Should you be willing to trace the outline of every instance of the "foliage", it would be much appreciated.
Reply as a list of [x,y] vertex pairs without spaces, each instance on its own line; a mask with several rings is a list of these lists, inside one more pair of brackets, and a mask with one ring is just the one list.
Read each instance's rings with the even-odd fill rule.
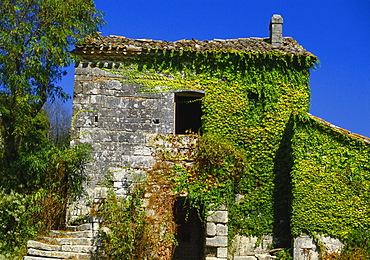
[[[294,55],[273,51],[267,53],[230,51],[180,52],[157,50],[150,57],[138,58],[135,64],[127,64],[106,70],[122,76],[122,80],[141,84],[142,91],[151,92],[161,92],[182,89],[205,89],[205,95],[202,99],[202,136],[198,146],[189,148],[193,151],[176,158],[171,152],[164,150],[164,157],[179,161],[194,156],[196,162],[194,168],[178,163],[171,168],[173,189],[179,193],[185,193],[192,206],[226,203],[229,208],[229,234],[260,235],[273,232],[275,237],[288,239],[277,246],[289,246],[291,235],[297,236],[303,233],[313,234],[317,232],[340,238],[345,241],[351,232],[369,230],[369,208],[366,204],[369,200],[369,147],[364,142],[325,126],[307,115],[309,108],[309,68],[313,67],[317,59],[311,55]],[[233,198],[233,194],[238,194],[238,202]],[[170,142],[177,143],[173,138]]]
[[[2,242],[7,252],[16,252],[21,255],[26,244],[26,240],[38,233],[50,229],[60,229],[64,228],[65,222],[65,211],[68,202],[81,193],[82,189],[81,185],[85,177],[83,173],[83,166],[89,159],[90,146],[86,145],[78,145],[71,147],[66,145],[62,146],[56,146],[54,142],[47,140],[48,122],[46,115],[41,111],[35,118],[34,128],[30,128],[28,132],[24,135],[23,144],[19,151],[17,160],[12,163],[11,167],[4,167],[0,168],[0,179],[2,196],[5,199],[0,199],[0,205],[2,202],[3,229],[0,230],[0,235],[5,237]],[[3,160],[4,153],[1,158]]]
[[13,162],[17,160],[20,147],[23,146],[24,137],[35,125],[35,118],[48,98],[54,99],[59,97],[63,99],[69,98],[56,84],[66,72],[61,68],[72,63],[74,58],[68,50],[71,46],[81,41],[89,35],[94,34],[103,23],[101,12],[96,10],[93,1],[89,0],[66,1],[56,0],[2,0],[0,7],[0,113],[1,132],[5,153],[4,159],[5,167],[9,167]]
[[304,233],[311,234],[315,231],[339,238],[346,242],[353,237],[353,232],[362,232],[370,229],[370,210],[368,206],[370,199],[370,147],[360,140],[356,140],[348,135],[338,132],[323,124],[318,122],[307,116],[296,116],[295,132],[292,142],[294,165],[292,171],[292,189],[293,196],[292,231],[295,236]]
[[[114,192],[108,176],[107,186],[111,188],[108,199],[103,202],[97,213],[101,218],[103,246],[105,254],[111,259],[172,259],[173,248],[176,244],[175,238],[176,226],[174,222],[173,207],[175,197],[168,188],[168,180],[165,175],[149,174],[148,179],[135,184],[134,192],[129,196],[118,198]],[[151,212],[151,214],[146,214],[146,212]]]
[[23,252],[24,252],[27,240],[35,236],[41,223],[33,218],[34,210],[32,197],[22,195],[18,193],[12,192],[8,193],[2,189],[0,191],[0,253],[0,259],[23,259]]
[[[363,260],[364,258],[369,259],[370,257],[370,230],[365,230],[367,231],[354,231],[350,234],[346,240],[346,245],[343,256],[346,257],[346,255],[351,255],[353,251],[354,252],[359,253],[361,252]],[[361,258],[356,258],[359,259]]]
[[147,226],[145,222],[145,212],[142,206],[143,191],[138,189],[133,194],[133,195],[126,199],[118,199],[116,195],[112,192],[104,203],[99,212],[105,227],[109,228],[107,232],[102,232],[102,239],[106,255],[112,259],[140,259],[139,256],[141,256],[145,247],[145,237]]
[[[202,132],[210,137],[210,142],[205,142],[199,157],[198,168],[194,171],[175,166],[174,172],[184,172],[176,177],[180,185],[185,185],[189,193],[188,198],[198,202],[192,205],[207,205],[211,202],[227,201],[229,205],[231,234],[236,232],[247,235],[262,235],[273,231],[273,223],[280,221],[274,219],[274,198],[275,159],[287,123],[292,112],[308,113],[309,105],[308,69],[317,61],[313,55],[292,55],[276,51],[266,53],[230,51],[229,52],[215,51],[198,52],[184,51],[178,53],[158,50],[159,55],[153,55],[149,59],[139,58],[136,63],[106,70],[123,76],[123,80],[142,84],[142,91],[160,92],[178,89],[205,89],[206,93],[202,101]],[[234,202],[233,193],[240,193],[242,198],[239,204]],[[233,157],[242,158],[243,166],[237,164],[235,160],[229,160]],[[237,182],[230,180],[232,175],[238,175]],[[213,169],[203,169],[207,165],[212,165]],[[209,163],[213,160],[219,160],[217,164]],[[230,161],[221,161],[223,157]],[[201,174],[195,174],[198,169]],[[204,203],[198,203],[200,199]]]
[[[87,145],[80,145],[73,147],[65,147],[59,148],[51,144],[22,155],[12,168],[7,171],[1,172],[0,223],[1,223],[0,234],[1,243],[0,248],[0,253],[8,253],[13,251],[19,254],[24,252],[26,241],[38,233],[52,229],[63,229],[65,225],[65,218],[66,208],[69,201],[74,199],[82,190],[82,182],[85,178],[82,172],[83,166],[87,160],[90,149]],[[19,179],[25,180],[26,186],[19,185]],[[7,259],[14,259],[9,255]],[[13,189],[17,189],[16,193]]]
[[175,200],[177,196],[172,192],[170,180],[167,175],[162,172],[162,168],[160,167],[156,170],[148,172],[147,184],[145,187],[146,200],[145,207],[146,212],[152,212],[152,214],[147,214],[145,219],[148,226],[147,230],[145,243],[144,247],[146,250],[141,249],[142,253],[140,259],[145,259],[145,257],[151,259],[172,260],[174,250],[177,243],[176,237],[177,231],[177,226],[175,222],[174,209]]
[[293,260],[292,252],[292,248],[290,248],[286,250],[282,250],[275,253],[274,254],[277,258],[275,259],[282,260]]
[[83,166],[89,158],[89,153],[90,149],[88,145],[84,144],[71,147],[67,146],[57,147],[54,143],[47,140],[45,131],[43,136],[36,136],[38,131],[31,131],[28,136],[30,137],[29,141],[25,142],[19,153],[17,160],[8,168],[3,168],[0,172],[1,186],[9,190],[14,189],[24,193],[32,193],[40,188],[49,190],[58,185],[65,185],[66,190],[61,193],[67,196],[71,194],[77,195],[84,177],[81,171]]
[[8,198],[9,208],[4,209],[4,217],[10,216],[8,220],[4,219],[5,230],[1,230],[1,236],[7,236],[2,241],[7,247],[8,251],[16,250],[31,234],[44,228],[57,228],[64,224],[64,211],[67,201],[80,192],[82,181],[84,177],[81,171],[83,165],[87,160],[89,148],[83,145],[72,147],[65,145],[56,146],[46,138],[49,126],[49,121],[41,109],[48,98],[52,100],[59,98],[66,100],[69,96],[56,84],[65,73],[63,67],[73,63],[75,58],[69,51],[71,46],[83,40],[88,36],[95,33],[103,23],[101,12],[96,10],[93,1],[89,0],[66,1],[56,0],[2,0],[0,6],[0,132],[1,148],[0,157],[0,183],[6,202]]
[[[170,174],[171,174],[172,188],[178,194],[187,194],[186,199],[190,207],[196,209],[201,216],[206,216],[207,212],[222,205],[233,205],[235,194],[239,193],[240,189],[240,182],[244,175],[248,175],[248,163],[246,160],[246,156],[243,151],[239,150],[228,140],[210,134],[206,134],[202,136],[193,135],[188,137],[191,141],[183,142],[184,136],[174,136],[166,140],[174,144],[179,143],[183,146],[174,145],[186,151],[179,158],[177,153],[173,151],[168,153],[161,147],[162,152],[164,156],[163,160],[176,162],[172,168]],[[181,162],[190,160],[194,161],[191,165],[187,165]],[[177,157],[171,157],[174,153]],[[197,138],[197,142],[193,141]]]
[[355,230],[350,234],[346,240],[346,245],[344,249],[341,254],[335,253],[327,254],[329,253],[324,254],[323,259],[326,260],[363,260],[370,259],[370,236],[369,231],[359,231]]

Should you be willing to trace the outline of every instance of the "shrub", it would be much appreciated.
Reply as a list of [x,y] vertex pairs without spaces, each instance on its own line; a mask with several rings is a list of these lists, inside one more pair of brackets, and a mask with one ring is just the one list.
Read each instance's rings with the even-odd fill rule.
[[38,229],[42,224],[34,218],[35,208],[33,204],[33,199],[31,196],[27,196],[11,191],[12,192],[7,192],[0,188],[0,259],[16,259],[21,258],[26,248],[26,244],[27,240],[35,236]]

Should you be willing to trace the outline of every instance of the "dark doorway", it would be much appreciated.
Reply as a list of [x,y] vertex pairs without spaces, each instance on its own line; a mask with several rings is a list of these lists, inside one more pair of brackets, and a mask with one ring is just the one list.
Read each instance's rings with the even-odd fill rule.
[[201,99],[204,95],[202,93],[194,92],[180,92],[175,94],[175,134],[184,134],[189,131],[191,132],[198,133],[200,129],[201,125],[201,118],[202,114],[201,107]]
[[178,245],[175,249],[173,260],[199,260],[203,259],[204,243],[204,226],[199,217],[196,209],[189,209],[186,205],[184,198],[178,198],[175,203],[174,207],[174,211],[175,223],[178,225],[176,238],[178,242]]

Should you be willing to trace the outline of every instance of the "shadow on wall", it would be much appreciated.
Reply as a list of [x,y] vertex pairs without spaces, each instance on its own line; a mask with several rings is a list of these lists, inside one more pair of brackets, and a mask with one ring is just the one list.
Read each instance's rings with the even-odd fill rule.
[[290,223],[291,225],[292,197],[292,185],[291,174],[293,163],[291,142],[293,134],[293,116],[291,116],[287,123],[278,149],[274,161],[274,192],[273,196],[274,200],[274,221],[273,230],[274,242],[276,243],[276,247],[289,248],[292,246],[292,237]]

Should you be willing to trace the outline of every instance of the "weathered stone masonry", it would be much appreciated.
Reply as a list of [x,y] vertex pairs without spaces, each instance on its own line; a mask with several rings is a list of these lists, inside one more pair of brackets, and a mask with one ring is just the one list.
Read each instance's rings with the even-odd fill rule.
[[[89,180],[86,184],[86,190],[90,198],[97,199],[101,197],[100,191],[105,189],[100,183],[105,180],[105,176],[110,168],[121,168],[130,166],[134,170],[124,175],[113,172],[114,179],[122,182],[114,181],[119,195],[123,195],[128,185],[136,181],[145,175],[145,171],[151,169],[154,164],[151,147],[147,145],[154,134],[166,134],[173,133],[174,93],[159,93],[153,94],[143,93],[137,90],[137,86],[119,81],[119,76],[110,74],[102,69],[94,67],[90,64],[81,64],[76,68],[75,85],[75,92],[73,110],[74,114],[79,113],[74,124],[73,136],[79,136],[79,141],[92,144],[94,163],[90,164],[86,170]],[[79,202],[70,213],[71,217],[89,213],[89,208]]]
[[[296,42],[292,38],[282,37],[282,27],[283,19],[278,15],[274,15],[270,24],[270,38],[244,38],[228,40],[217,39],[209,41],[183,40],[174,42],[170,42],[141,39],[130,39],[118,36],[102,37],[88,40],[84,45],[78,46],[74,52],[82,56],[85,61],[78,64],[75,71],[75,85],[73,107],[73,113],[77,115],[73,127],[72,135],[77,137],[75,141],[92,144],[94,162],[88,165],[86,169],[89,179],[85,186],[86,195],[70,207],[68,217],[72,219],[78,216],[90,214],[90,209],[94,203],[99,203],[107,194],[107,188],[102,184],[108,171],[112,174],[114,188],[117,196],[124,197],[129,195],[134,184],[146,177],[147,172],[151,171],[156,163],[156,151],[153,142],[156,135],[170,135],[176,133],[176,92],[164,93],[147,93],[140,91],[139,86],[124,79],[122,75],[113,74],[101,67],[117,67],[121,61],[127,61],[138,55],[151,55],[156,51],[171,50],[180,51],[185,49],[190,51],[219,50],[258,51],[262,52],[276,50],[297,55],[306,53],[304,49]],[[206,260],[217,260],[230,258],[236,260],[250,260],[273,259],[268,253],[273,243],[273,237],[267,234],[260,245],[256,246],[257,238],[253,237],[236,236],[232,242],[232,249],[228,251],[228,212],[226,207],[221,207],[208,217],[205,224],[204,245],[204,255]],[[295,259],[305,259],[304,253],[309,246],[304,238],[296,241]],[[312,260],[317,259],[317,254],[311,253]],[[202,91],[191,95],[203,95]],[[335,250],[341,249],[339,245]]]

